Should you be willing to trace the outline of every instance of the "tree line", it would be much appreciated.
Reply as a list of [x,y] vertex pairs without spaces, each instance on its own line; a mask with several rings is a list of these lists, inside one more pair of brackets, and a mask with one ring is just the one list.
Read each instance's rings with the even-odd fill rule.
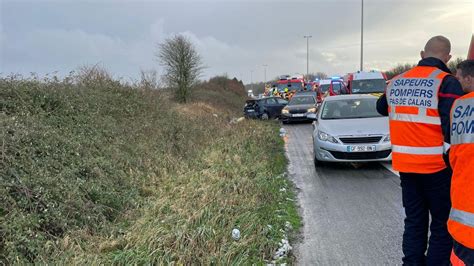
[[[174,88],[176,100],[183,103],[188,102],[192,88],[196,86],[199,82],[199,78],[202,73],[204,66],[201,57],[190,40],[186,37],[182,35],[176,35],[167,39],[162,43],[158,45],[156,56],[158,60],[164,68],[164,80],[169,88]],[[417,65],[414,63],[399,64],[392,68],[384,72],[389,80]],[[245,85],[247,90],[253,90],[254,94],[264,93],[265,81]],[[305,75],[305,80],[323,79],[328,78],[327,74],[323,72],[318,72]],[[450,61],[447,66],[454,75],[456,71],[456,66],[464,59],[459,57]],[[156,75],[152,77],[144,76],[147,73],[142,73],[142,79],[156,81]],[[272,83],[280,78],[276,76],[273,80],[266,83]]]

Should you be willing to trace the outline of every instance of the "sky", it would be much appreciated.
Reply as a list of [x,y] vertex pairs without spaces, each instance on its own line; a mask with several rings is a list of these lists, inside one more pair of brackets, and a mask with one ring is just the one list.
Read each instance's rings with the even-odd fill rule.
[[[358,70],[360,62],[360,34],[361,0],[313,0],[297,1],[241,0],[185,1],[57,0],[44,1],[0,0],[0,75],[15,73],[26,75],[32,72],[42,75],[55,72],[64,75],[80,66],[98,64],[108,69],[114,76],[132,80],[138,78],[140,70],[156,70],[162,75],[163,70],[155,56],[158,44],[177,34],[183,34],[193,43],[199,53],[206,68],[202,75],[203,79],[222,74],[241,79],[246,83],[259,81],[267,79],[286,74],[306,73],[307,43],[303,36],[310,35],[309,44],[309,72],[324,72],[330,75],[342,74]],[[452,40],[452,57],[466,57],[473,28],[473,13],[474,5],[472,0],[364,0],[364,69],[386,70],[400,63],[416,63],[419,59],[419,53],[430,36],[443,35]]]

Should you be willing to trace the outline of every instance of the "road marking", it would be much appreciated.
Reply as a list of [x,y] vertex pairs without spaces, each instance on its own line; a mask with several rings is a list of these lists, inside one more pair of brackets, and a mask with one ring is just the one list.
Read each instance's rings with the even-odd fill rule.
[[398,171],[395,171],[392,167],[392,166],[391,162],[383,162],[379,164],[381,164],[381,165],[391,172],[398,176],[400,176]]

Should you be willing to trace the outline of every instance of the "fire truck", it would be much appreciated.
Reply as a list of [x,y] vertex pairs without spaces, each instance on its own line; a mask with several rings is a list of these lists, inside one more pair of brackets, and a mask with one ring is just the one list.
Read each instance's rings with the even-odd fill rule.
[[374,71],[366,72],[362,71],[358,71],[353,73],[350,73],[343,78],[351,94],[376,94],[385,92],[386,84],[387,79],[385,73],[378,71]]
[[279,93],[284,93],[285,89],[288,88],[289,90],[289,84],[290,76],[288,75],[283,75],[281,76],[280,76],[278,81],[276,83],[277,89]]
[[296,76],[292,76],[289,80],[289,84],[290,84],[289,90],[293,92],[304,91],[305,89],[305,83],[303,75],[294,75]]
[[275,85],[276,85],[278,91],[278,95],[286,99],[290,99],[296,92],[300,91],[304,91],[305,89],[304,77],[301,75],[289,76],[291,75],[282,75],[276,83]]

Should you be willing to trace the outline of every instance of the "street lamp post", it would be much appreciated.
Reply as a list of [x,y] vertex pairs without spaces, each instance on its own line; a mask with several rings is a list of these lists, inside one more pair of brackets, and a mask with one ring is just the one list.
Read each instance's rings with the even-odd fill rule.
[[309,75],[309,38],[313,38],[312,37],[311,35],[305,35],[304,37],[307,41],[307,78]]
[[264,82],[266,85],[267,81],[266,74],[266,69],[268,66],[269,65],[266,64],[262,65],[264,68]]
[[250,70],[250,74],[251,88],[253,92],[253,70]]
[[360,60],[360,71],[363,71],[363,31],[364,13],[364,0],[361,0],[361,43]]

